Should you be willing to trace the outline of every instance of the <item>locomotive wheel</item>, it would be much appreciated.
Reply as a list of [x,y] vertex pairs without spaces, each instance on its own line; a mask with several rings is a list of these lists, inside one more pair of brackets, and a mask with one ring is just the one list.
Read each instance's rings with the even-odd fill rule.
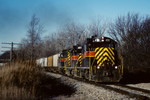
[[70,75],[73,76],[74,76],[74,71],[72,70],[70,70]]
[[66,75],[70,76],[70,70],[67,70],[66,73]]
[[80,70],[80,77],[81,79],[83,75],[82,74],[82,70]]
[[88,78],[90,82],[92,80],[92,76],[89,72],[89,78]]
[[85,72],[85,79],[89,79],[89,71],[87,69]]
[[77,77],[77,71],[73,71],[74,78],[75,77]]

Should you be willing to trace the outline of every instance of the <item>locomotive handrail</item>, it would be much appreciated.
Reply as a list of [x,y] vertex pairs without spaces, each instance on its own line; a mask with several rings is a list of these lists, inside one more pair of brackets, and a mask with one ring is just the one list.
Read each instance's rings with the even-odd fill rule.
[[91,67],[92,67],[95,61],[96,57],[95,57],[92,63]]

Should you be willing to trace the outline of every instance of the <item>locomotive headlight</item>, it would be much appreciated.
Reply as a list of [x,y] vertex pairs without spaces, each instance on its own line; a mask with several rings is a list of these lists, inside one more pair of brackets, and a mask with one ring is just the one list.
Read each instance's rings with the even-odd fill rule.
[[116,69],[119,67],[115,66],[115,70]]
[[95,39],[96,42],[100,42],[100,39],[96,38],[98,39]]
[[97,66],[97,69],[100,69],[100,66]]
[[78,49],[82,49],[81,45],[80,47],[79,45]]

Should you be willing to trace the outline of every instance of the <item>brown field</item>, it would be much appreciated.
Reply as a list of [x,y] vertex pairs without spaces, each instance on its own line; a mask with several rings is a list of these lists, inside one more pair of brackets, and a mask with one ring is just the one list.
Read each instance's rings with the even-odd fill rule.
[[17,62],[18,63],[11,63],[4,66],[0,69],[0,99],[4,100],[13,99],[18,99],[18,100],[22,99],[27,100],[31,99],[35,99],[36,98],[35,94],[36,96],[37,87],[39,87],[40,86],[43,79],[44,74],[43,73],[40,69],[41,68],[37,67],[34,63],[33,65],[25,63],[21,63]]
[[36,99],[40,100],[45,99],[43,100],[51,99],[51,98],[63,95],[67,95],[66,96],[70,95],[75,92],[75,88],[72,87],[61,83],[60,80],[49,76],[38,66],[35,64],[24,63],[20,62],[15,62],[17,63],[11,63],[4,66],[0,68],[0,100],[38,100]]

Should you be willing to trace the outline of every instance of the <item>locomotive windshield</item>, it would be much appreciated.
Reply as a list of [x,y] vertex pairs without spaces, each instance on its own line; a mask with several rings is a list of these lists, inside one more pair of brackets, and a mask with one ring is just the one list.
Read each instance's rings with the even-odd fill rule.
[[106,43],[104,43],[100,46],[105,47],[113,47],[114,48],[115,47],[114,44]]

